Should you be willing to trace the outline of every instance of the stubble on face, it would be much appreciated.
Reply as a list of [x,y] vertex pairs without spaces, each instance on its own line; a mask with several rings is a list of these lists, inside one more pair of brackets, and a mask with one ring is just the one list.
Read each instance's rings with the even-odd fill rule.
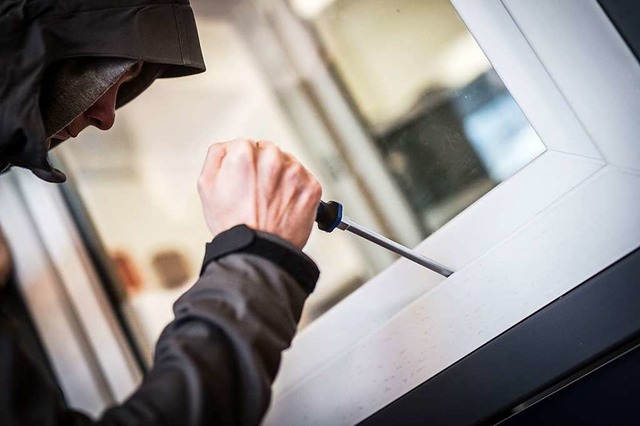
[[105,131],[112,127],[115,119],[115,107],[118,91],[121,85],[125,84],[131,81],[141,73],[143,61],[139,61],[85,111],[77,117],[69,124],[57,132],[50,138],[49,145],[50,150],[70,138],[74,138],[87,127],[93,126]]

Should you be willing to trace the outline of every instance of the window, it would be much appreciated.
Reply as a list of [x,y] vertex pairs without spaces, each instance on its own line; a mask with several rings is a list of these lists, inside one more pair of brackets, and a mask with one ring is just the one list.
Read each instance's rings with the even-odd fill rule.
[[[635,59],[595,1],[454,0],[453,4],[546,147],[539,146],[508,171],[488,173],[489,179],[504,180],[484,195],[466,198],[455,218],[432,221],[431,204],[416,204],[402,180],[399,157],[384,150],[398,141],[383,138],[396,122],[406,125],[407,111],[396,107],[394,120],[386,122],[367,111],[329,38],[336,36],[323,19],[341,19],[342,13],[359,2],[290,2],[270,0],[233,4],[232,12],[220,2],[198,2],[200,27],[210,72],[197,78],[160,82],[119,114],[117,127],[108,133],[91,132],[57,150],[72,180],[69,190],[78,190],[129,296],[122,310],[132,309],[145,334],[142,340],[152,344],[158,329],[170,318],[170,302],[195,279],[204,242],[210,239],[202,222],[194,186],[206,148],[213,141],[243,135],[273,139],[300,157],[324,182],[327,199],[343,200],[352,218],[412,246],[457,271],[448,280],[402,259],[383,270],[394,259],[375,247],[340,234],[314,234],[308,248],[324,270],[323,280],[307,305],[306,320],[317,319],[298,334],[281,367],[267,424],[300,423],[353,424],[393,401],[640,245],[640,201],[638,121],[627,112],[640,110],[640,76]],[[95,413],[127,396],[141,377],[129,347],[86,251],[58,187],[41,182],[18,169],[0,181],[0,222],[16,247],[17,273],[46,345],[56,371],[65,371],[63,387],[71,405]],[[473,87],[493,99],[491,108],[478,110],[475,101],[455,123],[481,164],[491,164],[491,153],[480,154],[484,132],[533,135],[489,68],[481,74],[481,91],[475,81],[443,93],[461,94]],[[145,317],[145,305],[157,307],[157,317]],[[397,2],[405,8],[429,2]]]
[[[344,202],[347,213],[356,220],[412,247],[544,151],[544,146],[448,1],[419,2],[400,0],[390,2],[341,0],[307,14],[301,3],[289,10],[284,2],[236,10],[234,14],[198,14],[203,50],[210,67],[206,73],[186,79],[157,81],[145,94],[119,112],[115,127],[109,132],[89,131],[57,150],[87,208],[117,270],[147,347],[151,347],[172,316],[171,303],[197,279],[204,244],[210,237],[201,216],[195,185],[207,147],[214,142],[242,136],[272,140],[301,159],[324,183],[326,198]],[[323,272],[318,288],[307,305],[301,325],[303,327],[395,260],[394,255],[352,236],[314,232],[307,249]],[[320,48],[328,57],[306,71],[296,64],[296,59],[314,58]],[[291,40],[306,39],[308,44],[292,48]],[[264,51],[280,52],[276,61]],[[291,78],[282,78],[283,66]]]
[[[508,178],[544,151],[544,147],[500,79],[448,0],[411,1],[343,0],[324,2],[292,0],[293,9],[309,22],[328,58],[328,66],[332,67],[361,118],[373,143],[416,219],[422,239],[439,228],[500,182]],[[359,165],[357,172],[367,177],[366,165]]]
[[636,142],[640,128],[627,112],[640,108],[640,99],[633,94],[640,85],[640,73],[635,58],[596,2],[546,0],[533,3],[522,0],[481,1],[457,0],[452,2],[547,147],[546,151],[419,244],[418,250],[452,266],[457,272],[445,280],[401,260],[367,283],[298,335],[286,355],[275,386],[276,391],[265,424],[356,424],[397,399],[640,246],[640,174],[640,148]]

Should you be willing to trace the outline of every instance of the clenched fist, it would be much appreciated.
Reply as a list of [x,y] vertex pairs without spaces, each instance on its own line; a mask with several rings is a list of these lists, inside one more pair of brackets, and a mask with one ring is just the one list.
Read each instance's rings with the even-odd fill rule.
[[198,183],[198,189],[202,203],[206,223],[214,236],[236,225],[244,224],[254,229],[274,234],[302,249],[309,238],[322,192],[322,188],[315,177],[291,155],[282,151],[273,143],[264,141],[254,142],[250,140],[235,140],[227,142],[215,144],[210,147]]

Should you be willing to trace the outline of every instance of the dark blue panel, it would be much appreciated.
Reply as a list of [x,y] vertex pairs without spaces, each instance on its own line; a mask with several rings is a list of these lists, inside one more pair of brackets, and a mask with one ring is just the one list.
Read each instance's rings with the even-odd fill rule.
[[550,423],[562,425],[640,425],[640,411],[638,405],[640,398],[640,345],[628,352],[566,387],[506,420],[501,426],[536,426]]
[[638,60],[640,60],[640,1],[636,0],[598,0],[601,6],[627,43],[635,55]]
[[636,338],[640,333],[640,249],[636,251],[536,313],[362,422],[363,425],[469,425],[494,422],[506,418],[516,406],[539,394]]

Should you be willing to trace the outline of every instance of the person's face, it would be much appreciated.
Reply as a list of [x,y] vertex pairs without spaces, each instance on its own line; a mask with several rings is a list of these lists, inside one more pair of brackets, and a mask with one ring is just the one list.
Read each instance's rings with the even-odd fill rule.
[[142,62],[138,62],[125,74],[106,92],[91,106],[64,128],[54,134],[51,138],[50,149],[71,137],[75,138],[81,131],[90,126],[94,126],[104,131],[109,130],[113,125],[115,121],[115,110],[118,91],[121,85],[132,80],[140,74],[142,66]]

